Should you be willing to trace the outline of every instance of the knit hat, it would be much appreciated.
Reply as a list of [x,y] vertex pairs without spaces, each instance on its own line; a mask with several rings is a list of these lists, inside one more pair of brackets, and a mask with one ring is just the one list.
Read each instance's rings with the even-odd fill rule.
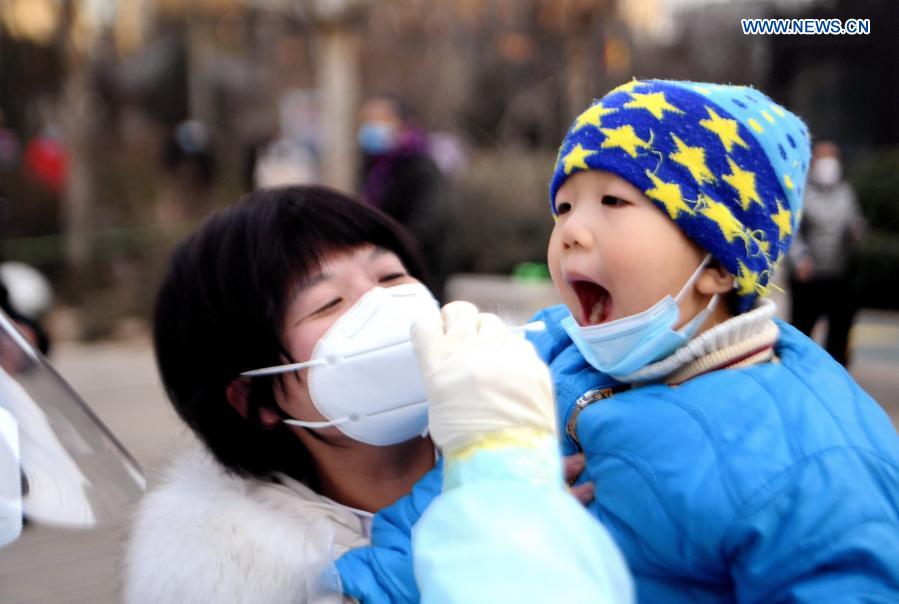
[[758,295],[766,295],[773,272],[785,255],[798,224],[810,154],[809,131],[800,119],[754,88],[682,81],[634,80],[614,89],[575,119],[560,148],[550,187],[550,198],[554,216],[556,193],[570,175],[581,170],[606,170],[633,184],[667,214],[691,239],[720,262],[735,277],[740,313],[751,307]]

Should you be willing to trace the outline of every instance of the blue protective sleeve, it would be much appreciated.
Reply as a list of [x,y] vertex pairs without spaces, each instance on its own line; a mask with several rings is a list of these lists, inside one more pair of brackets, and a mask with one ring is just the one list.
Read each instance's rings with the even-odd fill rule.
[[447,460],[443,494],[435,499],[413,528],[413,560],[422,602],[426,604],[521,602],[561,602],[628,603],[633,601],[632,582],[623,558],[606,530],[578,501],[564,490],[559,453],[552,437],[538,447],[508,447],[479,450],[462,460]]
[[374,518],[372,526],[371,545],[351,550],[336,561],[344,593],[355,598],[363,604],[418,604],[419,592],[413,576],[411,545],[411,530],[424,510],[441,491],[443,462],[439,460],[436,466],[417,483],[410,494],[403,497],[392,505],[379,511]]

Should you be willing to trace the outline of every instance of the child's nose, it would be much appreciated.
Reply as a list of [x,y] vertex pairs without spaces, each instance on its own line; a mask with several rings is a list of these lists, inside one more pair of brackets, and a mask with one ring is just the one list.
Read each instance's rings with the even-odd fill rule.
[[579,248],[590,249],[594,246],[595,240],[593,234],[584,221],[574,214],[567,219],[562,226],[562,238],[563,248],[567,250]]

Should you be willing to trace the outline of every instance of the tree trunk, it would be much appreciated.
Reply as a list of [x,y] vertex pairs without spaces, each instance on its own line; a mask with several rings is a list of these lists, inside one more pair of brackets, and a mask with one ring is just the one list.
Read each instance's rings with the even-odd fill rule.
[[89,49],[83,52],[76,47],[73,37],[75,2],[68,0],[63,9],[64,18],[62,28],[66,75],[60,107],[66,151],[68,155],[68,173],[62,201],[62,228],[65,240],[65,253],[67,264],[77,273],[86,266],[90,255],[89,229],[91,208],[94,190],[91,168],[92,151],[91,147],[92,129],[96,113],[93,106],[94,97],[90,88],[90,73],[91,59]]
[[322,124],[322,176],[323,182],[337,189],[347,192],[354,192],[357,156],[354,133],[357,111],[359,104],[359,41],[356,33],[347,27],[337,24],[322,27],[318,33],[317,71],[316,75],[320,97]]

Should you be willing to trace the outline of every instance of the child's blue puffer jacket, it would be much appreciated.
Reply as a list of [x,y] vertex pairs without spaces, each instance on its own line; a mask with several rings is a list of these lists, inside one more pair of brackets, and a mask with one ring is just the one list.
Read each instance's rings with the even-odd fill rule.
[[[605,525],[623,551],[635,579],[639,602],[899,602],[899,439],[887,415],[825,351],[789,325],[779,322],[778,361],[703,374],[675,387],[657,384],[624,391],[586,406],[577,419],[576,433],[586,455],[588,466],[581,480],[594,480],[596,498],[590,510]],[[558,322],[569,312],[562,305],[544,310],[534,318],[545,321],[548,329],[531,339],[553,371],[565,455],[576,451],[576,444],[563,433],[576,400],[592,388],[610,386],[610,380],[587,365]]]

